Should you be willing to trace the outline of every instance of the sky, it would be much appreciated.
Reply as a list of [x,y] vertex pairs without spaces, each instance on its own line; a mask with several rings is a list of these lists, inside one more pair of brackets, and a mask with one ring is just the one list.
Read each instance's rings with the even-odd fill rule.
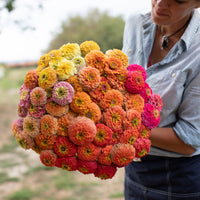
[[[60,30],[61,23],[66,20],[71,16],[80,15],[84,16],[91,10],[95,8],[99,9],[99,11],[107,11],[110,15],[115,16],[122,15],[125,21],[132,13],[140,12],[144,13],[149,11],[151,5],[150,0],[74,0],[70,1],[66,0],[44,0],[43,9],[33,9],[37,7],[35,3],[40,1],[38,0],[31,1],[33,6],[27,10],[27,6],[28,3],[23,0],[16,0],[16,10],[9,14],[4,10],[0,14],[0,63],[11,63],[25,61],[37,61],[42,54],[42,50],[46,48],[56,32]],[[15,25],[12,21],[22,19],[26,21],[35,27],[35,30],[22,30]]]

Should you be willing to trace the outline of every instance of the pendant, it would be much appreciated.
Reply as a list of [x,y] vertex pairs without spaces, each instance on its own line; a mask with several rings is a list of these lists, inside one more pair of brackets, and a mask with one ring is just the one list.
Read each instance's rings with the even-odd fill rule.
[[168,49],[169,45],[169,37],[167,36],[163,36],[162,39],[161,43],[162,49],[161,47],[162,51],[164,49]]

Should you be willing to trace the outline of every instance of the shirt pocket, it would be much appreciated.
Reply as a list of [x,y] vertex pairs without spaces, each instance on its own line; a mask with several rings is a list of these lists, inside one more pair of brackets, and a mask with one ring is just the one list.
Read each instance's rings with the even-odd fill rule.
[[187,77],[187,73],[182,71],[172,71],[165,73],[166,72],[158,73],[155,77],[155,75],[150,76],[148,80],[148,82],[150,86],[152,89],[153,93],[159,94],[161,97],[163,101],[163,110],[161,111],[167,110],[171,110],[171,112],[175,112],[178,108],[182,100],[183,95],[185,86],[186,79]]

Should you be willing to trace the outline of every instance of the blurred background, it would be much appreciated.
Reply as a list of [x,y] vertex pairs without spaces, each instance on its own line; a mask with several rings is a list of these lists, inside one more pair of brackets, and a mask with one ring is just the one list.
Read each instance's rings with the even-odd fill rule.
[[114,48],[121,49],[124,25],[128,16],[134,13],[140,12],[144,13],[150,11],[150,0],[127,0],[119,1],[109,0],[105,1],[101,0],[36,0],[32,1],[26,0],[0,0],[0,200],[95,200],[123,200],[123,191],[124,173],[123,169],[119,169],[113,179],[103,181],[94,177],[93,175],[83,175],[78,172],[69,172],[56,168],[48,168],[43,166],[40,162],[38,155],[32,151],[26,151],[18,146],[12,134],[11,127],[14,120],[18,118],[17,113],[17,107],[19,100],[19,89],[23,84],[25,75],[28,71],[37,67],[37,62],[42,55],[69,42],[76,42],[79,44],[87,40],[93,40],[99,44],[103,52]]

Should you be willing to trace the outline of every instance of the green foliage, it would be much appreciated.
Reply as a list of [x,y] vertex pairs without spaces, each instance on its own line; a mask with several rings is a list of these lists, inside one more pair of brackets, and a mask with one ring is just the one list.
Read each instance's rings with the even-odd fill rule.
[[9,177],[7,173],[3,172],[0,172],[0,178],[1,176],[0,180],[0,184],[7,182],[13,181],[17,182],[20,180],[17,178],[13,178]]
[[6,197],[7,200],[31,200],[31,199],[33,196],[33,192],[27,188],[22,188],[22,189]]
[[85,41],[90,40],[92,40],[96,42],[100,45],[101,49],[101,51],[105,52],[106,50],[115,48],[120,49],[122,48],[122,44],[123,32],[125,22],[121,16],[113,17],[114,16],[109,16],[107,12],[101,13],[96,9],[91,12],[85,17],[78,16],[78,15],[70,18],[66,21],[62,23],[61,32],[55,35],[54,39],[51,42],[48,48],[45,52],[45,53],[53,49],[56,49],[69,42],[71,43],[74,42],[80,44]]

